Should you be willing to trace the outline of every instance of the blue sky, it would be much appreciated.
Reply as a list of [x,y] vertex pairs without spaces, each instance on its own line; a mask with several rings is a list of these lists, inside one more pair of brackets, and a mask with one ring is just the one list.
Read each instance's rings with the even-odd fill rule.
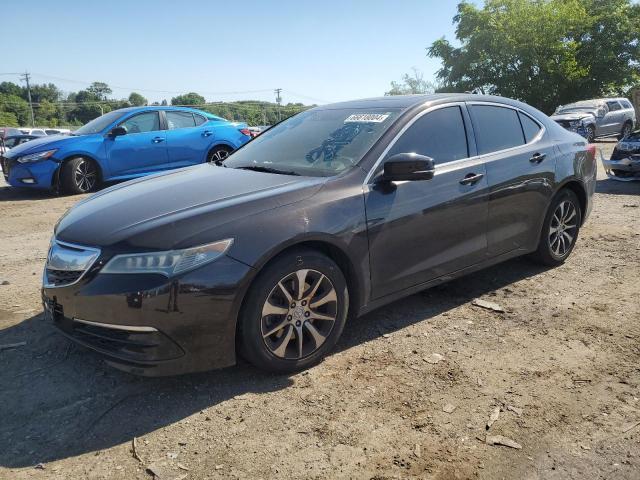
[[[115,97],[125,97],[134,89],[154,101],[190,91],[200,92],[209,101],[248,99],[274,100],[273,88],[281,87],[284,102],[320,103],[380,95],[389,89],[390,82],[416,67],[432,80],[440,62],[426,57],[426,47],[439,37],[454,38],[453,19],[458,1],[414,0],[234,1],[111,1],[105,2],[32,0],[27,2],[7,1],[3,6],[0,42],[5,48],[0,73],[30,71],[35,83],[54,82],[65,91],[80,90],[93,80],[104,81],[113,87]],[[0,75],[0,81],[18,81],[15,75]],[[227,94],[227,92],[259,91],[251,93]]]

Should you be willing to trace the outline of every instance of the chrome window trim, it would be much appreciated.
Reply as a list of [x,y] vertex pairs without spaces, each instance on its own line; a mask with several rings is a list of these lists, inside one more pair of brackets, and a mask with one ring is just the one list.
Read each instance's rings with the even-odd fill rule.
[[147,326],[135,326],[125,325],[109,324],[105,323],[86,320],[74,317],[73,319],[74,321],[88,325],[117,330],[120,330],[134,332],[142,332],[146,333],[151,332],[155,332],[159,331],[156,328]]
[[[75,281],[64,285],[53,285],[48,283],[47,269],[49,262],[49,258],[50,250],[47,254],[47,257],[43,274],[43,284],[44,288],[65,288],[77,284],[94,265],[99,260],[101,252],[100,248],[91,247],[60,241],[54,237],[52,243],[56,243],[62,246],[78,250],[81,250],[93,252],[97,254],[95,260],[89,264],[89,265]],[[78,270],[67,270],[70,271],[80,271]]]
[[511,109],[520,112],[530,118],[540,126],[540,132],[530,142],[505,149],[472,156],[435,165],[436,174],[440,171],[448,171],[456,167],[468,164],[471,166],[483,162],[488,156],[505,153],[529,146],[537,142],[543,137],[546,132],[546,126],[530,114],[519,107],[495,102],[483,101],[464,101],[460,102],[453,102],[434,106],[426,109],[419,113],[406,124],[390,142],[366,175],[363,186],[369,185],[372,176],[390,150],[401,136],[420,118],[425,115],[438,109],[455,106],[463,106],[484,105]]

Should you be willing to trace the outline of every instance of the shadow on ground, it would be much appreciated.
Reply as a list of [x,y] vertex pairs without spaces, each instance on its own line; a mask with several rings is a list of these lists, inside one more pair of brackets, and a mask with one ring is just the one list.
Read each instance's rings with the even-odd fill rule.
[[[27,341],[27,345],[0,351],[0,401],[2,405],[0,424],[0,465],[11,468],[24,467],[112,447],[178,421],[247,392],[264,393],[286,388],[293,383],[291,377],[266,374],[245,364],[219,371],[168,378],[146,378],[132,376],[107,367],[99,355],[70,343],[39,315],[22,321],[8,312],[0,312],[16,325],[0,331],[0,345]],[[433,317],[506,285],[540,273],[543,269],[523,259],[516,259],[455,281],[423,292],[380,309],[348,324],[337,350],[344,350]],[[207,410],[211,420],[224,429],[225,419],[213,410]]]

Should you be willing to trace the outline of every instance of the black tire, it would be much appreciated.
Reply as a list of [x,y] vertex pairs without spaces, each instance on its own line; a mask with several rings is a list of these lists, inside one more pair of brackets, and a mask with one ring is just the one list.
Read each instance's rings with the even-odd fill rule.
[[596,138],[595,133],[595,127],[592,125],[588,125],[586,128],[587,133],[587,137],[586,138],[589,144],[590,143],[594,143]]
[[223,145],[217,145],[210,150],[207,155],[207,162],[216,164],[217,165],[221,165],[222,163],[233,151],[231,148]]
[[627,121],[623,126],[620,134],[618,137],[619,140],[623,140],[622,139],[627,137],[628,136],[632,133],[633,127],[632,123]]
[[[562,264],[570,255],[574,247],[578,237],[583,214],[579,200],[576,194],[571,189],[563,189],[554,197],[546,214],[541,233],[538,248],[531,256],[536,262],[549,266],[557,266]],[[559,218],[563,216],[560,212],[560,206],[564,204],[565,209],[569,204],[576,214],[569,219],[570,210],[565,215],[565,219]],[[567,226],[559,229],[559,223]],[[571,237],[570,242],[567,237]]]
[[[271,372],[288,373],[306,369],[321,361],[335,345],[343,331],[348,312],[349,296],[346,281],[342,272],[335,262],[318,251],[310,249],[301,249],[285,253],[267,265],[255,280],[248,292],[239,318],[238,343],[241,355],[258,368]],[[295,295],[297,287],[300,283],[296,272],[304,272],[303,295]],[[286,310],[286,313],[263,314],[273,306],[279,310]],[[311,318],[306,318],[305,306],[312,313]],[[285,291],[293,294],[290,300],[285,299]],[[317,315],[328,317],[323,320],[312,318]],[[322,306],[313,307],[315,297],[315,304],[325,301]],[[282,297],[283,302],[277,302],[277,295]],[[333,322],[327,319],[334,316]],[[335,301],[326,299],[335,297]],[[297,332],[303,332],[299,338]],[[314,284],[317,280],[319,287]]]
[[65,162],[62,167],[60,179],[62,192],[69,194],[79,194],[88,193],[96,189],[100,182],[99,169],[93,160],[82,157],[75,157]]

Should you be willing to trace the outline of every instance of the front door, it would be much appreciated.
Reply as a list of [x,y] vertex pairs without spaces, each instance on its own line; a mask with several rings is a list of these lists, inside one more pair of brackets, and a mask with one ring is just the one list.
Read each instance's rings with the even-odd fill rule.
[[[383,161],[365,185],[365,202],[369,240],[372,292],[374,298],[379,298],[451,273],[482,261],[487,249],[486,226],[488,207],[486,170],[483,161],[477,158],[471,159],[475,149],[465,127],[466,106],[457,104],[437,108],[419,116],[390,148]],[[434,158],[436,172],[432,180],[398,182],[387,184],[375,184],[376,172],[383,168],[384,160],[397,153],[417,153]]]
[[135,176],[144,173],[166,169],[168,162],[165,130],[161,129],[158,111],[148,111],[131,116],[118,125],[126,128],[127,134],[114,137],[106,137],[105,143],[111,177],[120,177]]

